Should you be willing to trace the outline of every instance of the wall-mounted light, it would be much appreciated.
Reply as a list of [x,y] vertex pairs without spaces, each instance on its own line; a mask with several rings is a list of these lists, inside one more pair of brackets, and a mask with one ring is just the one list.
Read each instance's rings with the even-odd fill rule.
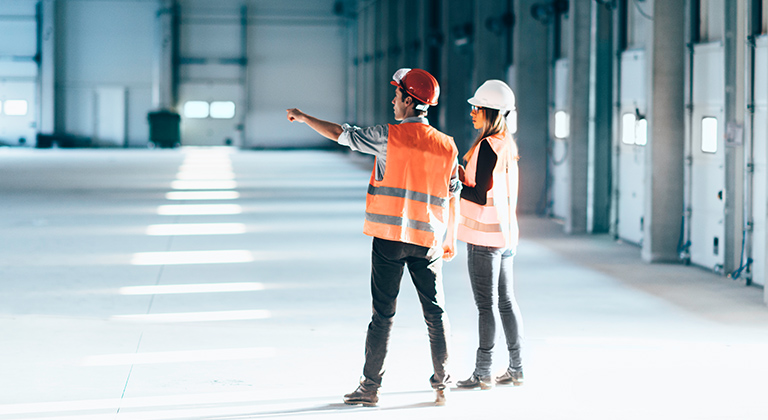
[[533,4],[530,10],[531,16],[536,20],[543,24],[548,24],[554,21],[556,16],[568,12],[569,8],[569,4],[567,0],[552,0],[552,1]]
[[472,43],[472,39],[474,32],[474,27],[472,23],[466,23],[462,25],[457,25],[451,28],[451,35],[454,41],[453,42],[456,47],[462,47],[468,45]]
[[511,12],[507,12],[501,16],[492,16],[486,19],[485,26],[488,31],[497,35],[502,35],[506,29],[511,28],[514,23],[514,16]]

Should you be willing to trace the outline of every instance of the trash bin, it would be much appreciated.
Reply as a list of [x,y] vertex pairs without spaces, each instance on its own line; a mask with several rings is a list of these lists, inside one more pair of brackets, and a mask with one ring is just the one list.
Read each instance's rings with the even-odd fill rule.
[[148,117],[150,132],[150,140],[156,147],[167,148],[172,148],[181,144],[180,135],[180,114],[166,110],[161,110],[148,113]]

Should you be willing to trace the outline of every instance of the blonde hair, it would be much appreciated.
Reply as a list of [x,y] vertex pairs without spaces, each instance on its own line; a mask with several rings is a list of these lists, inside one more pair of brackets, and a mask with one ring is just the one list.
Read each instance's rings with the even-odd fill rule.
[[500,133],[503,133],[509,143],[509,153],[505,156],[500,158],[519,160],[517,153],[517,149],[514,140],[509,132],[506,120],[508,110],[502,113],[499,109],[485,108],[478,108],[477,112],[483,112],[484,120],[483,127],[467,153],[462,157],[466,162],[470,161],[477,146],[482,140]]

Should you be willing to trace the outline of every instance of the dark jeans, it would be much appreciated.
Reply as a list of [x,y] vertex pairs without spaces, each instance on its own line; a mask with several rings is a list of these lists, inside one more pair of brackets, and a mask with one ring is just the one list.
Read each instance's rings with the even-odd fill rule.
[[498,291],[498,308],[509,354],[509,369],[516,370],[522,370],[522,363],[520,351],[523,332],[522,319],[519,307],[515,299],[513,289],[513,262],[514,252],[503,248],[496,248],[467,244],[469,274],[475,301],[478,311],[479,345],[476,356],[475,376],[489,376],[491,372],[492,356],[496,332],[495,316],[493,312],[494,298],[494,292]]
[[418,294],[429,335],[434,373],[429,381],[434,389],[445,389],[448,346],[449,322],[444,310],[444,297],[441,268],[443,251],[441,247],[429,248],[405,243],[374,238],[372,249],[372,262],[371,289],[373,305],[372,318],[368,328],[365,351],[364,385],[371,387],[379,387],[381,383],[390,334],[396,309],[396,302],[405,265],[407,265],[412,280]]

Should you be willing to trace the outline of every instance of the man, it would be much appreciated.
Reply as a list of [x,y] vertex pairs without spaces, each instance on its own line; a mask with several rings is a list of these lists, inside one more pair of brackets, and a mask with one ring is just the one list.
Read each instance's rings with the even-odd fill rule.
[[458,179],[458,152],[452,138],[431,127],[426,117],[428,106],[437,104],[439,85],[432,75],[422,69],[400,69],[394,75],[391,84],[397,87],[392,101],[395,119],[402,123],[361,128],[324,121],[306,114],[295,108],[287,110],[287,120],[303,122],[322,135],[354,150],[374,155],[376,159],[367,194],[364,233],[373,237],[371,286],[373,312],[367,333],[363,374],[359,388],[343,397],[346,404],[376,405],[384,371],[384,363],[402,275],[406,264],[418,292],[429,334],[434,372],[429,381],[436,392],[435,404],[444,405],[445,401],[449,324],[445,312],[441,270],[442,259],[451,260],[455,254],[458,204],[457,199],[461,185]]

